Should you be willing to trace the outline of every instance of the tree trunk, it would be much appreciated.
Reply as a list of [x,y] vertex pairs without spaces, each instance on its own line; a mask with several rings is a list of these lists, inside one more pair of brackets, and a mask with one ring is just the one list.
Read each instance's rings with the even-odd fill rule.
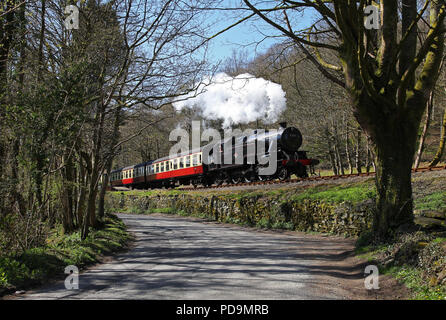
[[351,174],[353,174],[353,166],[352,159],[350,151],[349,136],[350,136],[348,124],[345,120],[345,128],[346,132],[345,136],[346,142],[346,156],[350,173]]
[[357,171],[358,174],[363,172],[362,171],[360,158],[361,140],[361,130],[359,127],[357,130],[357,138],[355,152],[355,164]]
[[426,117],[425,122],[422,133],[420,139],[415,161],[414,166],[416,168],[418,168],[421,161],[422,154],[424,150],[425,139],[426,139],[428,129],[430,125],[431,116],[432,114],[433,104],[433,100],[434,92],[432,91],[429,96],[429,99],[427,105]]
[[73,167],[73,163],[68,151],[66,150],[62,161],[66,161],[65,166],[62,171],[62,202],[64,209],[62,216],[63,227],[64,233],[69,233],[75,230],[75,225],[74,213],[73,209],[74,207],[73,190],[74,180]]
[[404,146],[396,143],[389,144],[378,147],[380,151],[377,155],[376,161],[377,165],[376,176],[377,198],[377,210],[374,221],[374,231],[380,238],[385,238],[394,231],[401,225],[409,225],[413,223],[413,206],[411,177],[412,155],[405,150]]
[[334,175],[338,175],[338,169],[336,163],[335,154],[334,156],[333,148],[331,140],[330,133],[328,127],[326,127],[325,130],[326,139],[327,143],[327,149],[332,169]]
[[[391,116],[381,117],[381,121],[377,121],[378,125],[369,128],[368,132],[374,147],[371,151],[374,155],[376,166],[376,190],[377,188],[376,210],[373,227],[376,236],[381,240],[385,240],[392,237],[396,231],[402,231],[413,226],[413,207],[411,174],[413,161],[415,153],[417,137],[417,129],[420,125],[423,109],[415,116],[403,111],[401,111]],[[412,107],[412,104],[427,103],[419,100],[418,98],[406,103],[408,108]]]
[[442,157],[445,148],[446,140],[446,108],[445,108],[443,116],[442,127],[441,131],[441,135],[438,150],[437,148],[437,152],[429,166],[430,167],[436,166],[440,161]]
[[339,172],[339,174],[344,175],[345,173],[343,166],[341,157],[338,146],[338,142],[337,138],[335,138],[334,147],[336,159],[337,164]]

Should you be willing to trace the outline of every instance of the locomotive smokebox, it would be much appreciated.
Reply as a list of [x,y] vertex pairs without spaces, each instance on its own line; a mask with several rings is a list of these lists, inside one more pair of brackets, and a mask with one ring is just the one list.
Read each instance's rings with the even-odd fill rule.
[[287,126],[287,122],[281,122],[279,123],[280,127],[285,129]]
[[301,147],[303,140],[301,132],[296,128],[294,127],[289,127],[284,130],[281,135],[280,139],[280,143],[282,147],[285,151],[292,152],[296,152]]

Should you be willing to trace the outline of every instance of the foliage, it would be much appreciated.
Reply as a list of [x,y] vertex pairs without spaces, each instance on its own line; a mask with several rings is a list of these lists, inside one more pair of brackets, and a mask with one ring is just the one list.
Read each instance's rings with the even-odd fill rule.
[[374,199],[376,196],[376,190],[373,184],[366,184],[360,183],[362,184],[345,185],[341,186],[329,187],[323,187],[309,188],[293,197],[294,200],[300,200],[304,199],[319,200],[336,203],[349,202],[355,203],[369,199]]
[[424,211],[435,211],[442,212],[442,211],[446,212],[446,192],[438,191],[440,192],[435,192],[425,196],[417,198],[414,203],[417,210]]
[[63,277],[65,267],[69,265],[75,265],[80,269],[99,261],[103,255],[108,255],[124,249],[132,238],[126,230],[125,225],[116,216],[107,216],[104,220],[101,228],[97,230],[92,230],[87,238],[82,241],[80,231],[69,234],[64,234],[61,226],[52,230],[52,234],[48,237],[46,245],[39,247],[28,249],[19,254],[2,254],[0,257],[0,289],[5,288],[25,288],[31,285],[35,285],[40,284],[51,278],[55,278]]
[[356,253],[362,258],[379,265],[380,273],[392,275],[406,285],[412,291],[414,299],[431,300],[442,300],[446,299],[446,242],[444,237],[438,236],[424,232],[402,233],[389,243],[376,243],[364,241],[360,239],[357,243]]

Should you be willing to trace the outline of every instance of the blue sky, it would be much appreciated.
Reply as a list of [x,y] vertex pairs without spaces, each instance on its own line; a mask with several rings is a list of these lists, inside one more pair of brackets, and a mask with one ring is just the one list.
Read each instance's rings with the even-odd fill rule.
[[[233,50],[239,51],[243,50],[248,53],[250,58],[254,58],[258,54],[264,53],[270,46],[279,41],[282,38],[273,37],[265,39],[265,35],[272,36],[279,36],[280,32],[263,21],[258,18],[254,20],[249,20],[221,34],[210,42],[210,57],[214,63],[231,56]],[[230,13],[224,12],[217,12],[210,16],[210,20],[218,18],[219,22],[214,24],[212,33],[214,34],[233,24],[238,18],[230,17]],[[303,15],[295,18],[295,26],[296,30],[309,25],[314,19],[313,13],[309,11]],[[243,14],[248,15],[248,13]]]

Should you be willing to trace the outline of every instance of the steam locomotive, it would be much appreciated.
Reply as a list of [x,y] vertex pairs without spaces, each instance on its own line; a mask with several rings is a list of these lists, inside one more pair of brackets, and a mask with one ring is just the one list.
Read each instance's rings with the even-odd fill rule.
[[[200,148],[174,155],[115,170],[110,173],[110,183],[112,188],[119,187],[126,187],[131,189],[168,188],[180,185],[209,186],[214,184],[250,182],[257,180],[269,180],[273,179],[288,180],[293,173],[299,177],[307,177],[309,171],[314,174],[314,166],[320,162],[316,159],[309,159],[305,151],[299,150],[302,144],[302,134],[296,127],[287,127],[286,123],[281,123],[279,130],[270,131],[266,130],[259,132],[255,130],[252,135],[243,135],[214,142]],[[263,151],[259,150],[259,146],[263,146]]]

